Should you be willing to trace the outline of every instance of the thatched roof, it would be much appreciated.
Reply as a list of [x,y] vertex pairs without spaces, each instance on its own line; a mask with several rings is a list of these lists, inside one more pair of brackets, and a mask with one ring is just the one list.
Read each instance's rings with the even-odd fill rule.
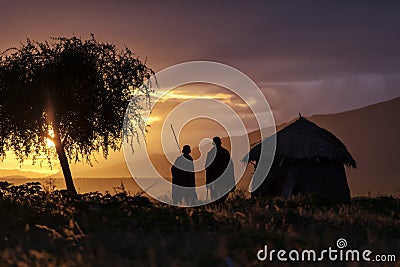
[[[356,168],[356,162],[347,150],[345,145],[334,135],[330,132],[318,126],[314,123],[301,116],[299,119],[276,133],[276,150],[275,157],[280,160],[293,160],[306,159],[319,161],[320,160],[324,160],[337,161]],[[261,145],[267,145],[273,139],[269,137],[251,149],[249,153],[243,159],[248,162],[252,161],[256,161],[260,158]]]

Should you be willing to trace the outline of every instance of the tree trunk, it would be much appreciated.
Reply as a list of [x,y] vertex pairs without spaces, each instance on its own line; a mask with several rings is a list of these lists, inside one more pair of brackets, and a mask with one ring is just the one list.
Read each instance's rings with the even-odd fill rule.
[[56,147],[56,149],[57,153],[64,176],[67,189],[72,195],[77,195],[77,194],[73,181],[72,176],[69,165],[68,159],[65,153],[65,151],[61,143],[62,142],[57,142]]
[[69,165],[68,159],[65,152],[64,148],[64,144],[61,140],[58,128],[58,124],[53,126],[54,132],[54,136],[53,140],[60,163],[63,173],[67,189],[67,191],[71,193],[74,197],[77,193],[73,182],[72,176]]
[[52,125],[54,135],[51,139],[55,145],[56,150],[60,163],[63,173],[67,189],[69,193],[74,196],[78,194],[77,193],[73,181],[72,176],[69,165],[68,159],[65,152],[64,147],[67,136],[68,135],[64,136],[64,140],[61,140],[60,133],[60,124],[50,100],[52,98],[49,98],[47,109],[47,115]]

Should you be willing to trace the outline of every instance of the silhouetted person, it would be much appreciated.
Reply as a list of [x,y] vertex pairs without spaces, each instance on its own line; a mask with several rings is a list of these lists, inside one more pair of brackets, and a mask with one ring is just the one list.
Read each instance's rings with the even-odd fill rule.
[[184,188],[180,188],[172,187],[172,199],[175,204],[183,203],[188,204],[194,204],[197,200],[197,195],[195,189],[195,174],[194,170],[193,159],[190,155],[191,149],[189,145],[185,145],[182,150],[183,155],[179,156],[176,160],[174,164],[171,168],[172,178],[172,183],[179,186],[186,187]]
[[229,151],[222,146],[222,140],[218,137],[213,137],[213,143],[214,147],[208,152],[206,162],[206,179],[207,189],[209,189],[211,193],[211,199],[215,200],[222,196],[219,201],[224,202],[228,196],[230,192],[235,189],[235,183],[233,163],[231,159]]

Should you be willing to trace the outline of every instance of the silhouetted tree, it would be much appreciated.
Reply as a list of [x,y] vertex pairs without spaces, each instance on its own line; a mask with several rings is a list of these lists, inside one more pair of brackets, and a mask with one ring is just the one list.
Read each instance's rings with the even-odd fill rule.
[[[61,165],[68,191],[76,194],[68,161],[84,161],[90,164],[95,153],[101,153],[106,158],[111,150],[121,149],[122,137],[131,142],[143,132],[145,126],[140,114],[143,100],[149,101],[151,85],[143,82],[154,73],[127,48],[119,52],[113,44],[98,42],[93,35],[87,41],[77,37],[65,38],[53,38],[51,42],[37,42],[29,39],[18,48],[7,49],[0,57],[0,158],[4,159],[6,151],[12,151],[21,163],[29,157],[33,157],[33,164],[39,159],[47,160],[51,166],[51,157],[47,139],[52,140]],[[128,107],[132,116],[124,122],[124,116]],[[121,130],[124,126],[124,137]]]

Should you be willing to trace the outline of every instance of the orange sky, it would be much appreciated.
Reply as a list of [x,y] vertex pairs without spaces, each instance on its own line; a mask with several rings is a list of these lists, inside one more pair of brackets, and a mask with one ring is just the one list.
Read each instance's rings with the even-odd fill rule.
[[[256,121],[249,109],[240,98],[226,89],[213,85],[199,83],[181,86],[174,89],[167,95],[158,101],[154,107],[147,121],[147,131],[146,135],[147,149],[150,154],[162,154],[163,150],[161,143],[161,129],[165,120],[167,115],[177,106],[187,100],[196,98],[207,99],[216,99],[225,103],[231,107],[238,114],[244,122],[249,132],[255,129]],[[180,133],[177,132],[181,148],[184,144],[188,144],[194,148],[200,146],[201,141],[206,138],[212,138],[215,136],[227,137],[227,131],[217,122],[209,119],[199,118],[188,122],[182,129]],[[34,177],[38,176],[43,177],[51,175],[61,177],[61,170],[57,158],[54,159],[52,169],[48,167],[47,162],[43,162],[42,166],[39,164],[32,165],[30,159],[26,160],[21,167],[14,159],[14,155],[8,153],[4,162],[0,164],[2,170],[0,170],[0,176],[7,174],[4,170],[12,170],[17,169],[24,172],[20,174],[29,177]],[[75,176],[82,177],[97,177],[102,176],[102,172],[96,169],[115,166],[116,173],[116,177],[125,176],[126,178],[129,174],[126,169],[121,172],[120,165],[124,160],[122,151],[111,152],[107,160],[103,159],[101,155],[96,156],[98,162],[94,162],[95,167],[91,167],[85,164],[71,164],[72,171]],[[172,149],[164,152],[167,153],[177,153],[177,149],[174,140],[170,140],[173,144]],[[167,130],[171,130],[168,125]],[[226,115],[231,117],[231,114]],[[209,106],[206,108],[213,108]]]

